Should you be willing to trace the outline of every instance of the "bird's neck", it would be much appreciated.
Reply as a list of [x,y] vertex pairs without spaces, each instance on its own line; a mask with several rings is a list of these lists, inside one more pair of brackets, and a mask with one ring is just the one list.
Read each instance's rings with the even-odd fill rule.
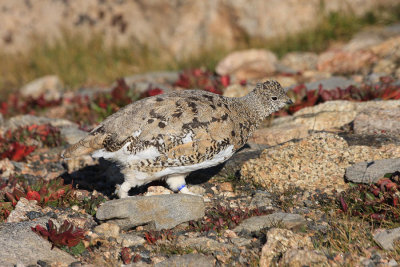
[[238,102],[242,103],[242,106],[249,118],[251,122],[257,125],[258,125],[272,113],[267,111],[264,105],[257,94],[253,91],[251,91],[251,92],[244,96],[236,99]]
[[240,145],[244,145],[248,139],[258,127],[261,123],[269,114],[267,114],[261,102],[253,92],[252,92],[243,97],[237,98],[231,98],[230,104],[232,108],[237,114],[240,119],[236,122],[239,129],[241,129],[242,136],[242,140],[240,141]]

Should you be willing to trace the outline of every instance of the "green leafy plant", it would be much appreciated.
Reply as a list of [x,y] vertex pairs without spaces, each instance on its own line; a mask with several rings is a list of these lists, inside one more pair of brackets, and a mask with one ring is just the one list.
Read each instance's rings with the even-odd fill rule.
[[92,195],[91,197],[85,197],[83,201],[79,201],[77,202],[78,206],[81,206],[84,210],[85,208],[86,213],[91,215],[93,216],[96,214],[98,206],[106,201],[106,199],[105,197],[101,195],[95,196]]

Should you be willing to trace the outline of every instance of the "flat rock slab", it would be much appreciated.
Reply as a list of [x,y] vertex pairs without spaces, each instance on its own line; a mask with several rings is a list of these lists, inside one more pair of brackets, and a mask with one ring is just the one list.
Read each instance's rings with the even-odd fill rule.
[[49,124],[53,126],[54,127],[77,127],[77,124],[72,122],[65,119],[51,118],[37,116],[31,115],[17,115],[17,116],[10,118],[7,122],[6,120],[5,126],[6,130],[14,130],[20,127],[23,127],[35,124],[39,125],[42,124]]
[[307,83],[305,85],[308,91],[313,90],[318,90],[321,85],[323,87],[322,88],[326,90],[339,88],[343,89],[349,87],[349,86],[357,84],[357,83],[352,80],[346,78],[341,76],[334,76],[329,78],[313,82]]
[[368,162],[361,162],[353,165],[347,168],[346,171],[345,176],[347,180],[356,183],[364,183],[368,184],[371,183],[375,183],[387,173],[392,173],[396,171],[400,171],[400,158],[396,158],[392,159],[387,159],[379,160]]
[[210,267],[215,266],[215,261],[214,257],[210,256],[206,256],[197,254],[185,254],[187,255],[177,256],[173,256],[166,260],[161,262],[154,265],[154,267],[161,267],[168,266],[172,267],[174,266],[179,267],[177,266],[198,267]]
[[294,214],[278,212],[274,213],[268,215],[252,217],[245,220],[234,229],[235,232],[247,231],[250,232],[255,232],[265,228],[272,227],[279,224],[284,226],[286,228],[293,228],[305,224],[306,220],[302,216],[298,214]]
[[14,266],[18,264],[22,264],[25,266],[32,265],[36,266],[39,259],[49,264],[60,263],[68,265],[78,260],[67,253],[57,248],[51,249],[51,244],[46,240],[35,233],[30,229],[38,224],[44,226],[49,218],[42,218],[37,221],[27,221],[16,223],[5,223],[0,225],[0,266]]
[[96,215],[97,219],[104,220],[118,224],[123,229],[127,229],[141,225],[150,224],[157,230],[172,228],[181,223],[202,218],[205,214],[205,205],[202,197],[184,194],[170,194],[172,195],[140,196],[132,197],[109,201],[100,206]]
[[234,245],[230,244],[227,244],[219,242],[216,240],[206,237],[192,237],[194,238],[190,238],[184,239],[178,242],[178,245],[181,247],[188,248],[186,247],[197,249],[195,250],[200,250],[204,249],[212,251],[227,251],[232,249]]
[[374,235],[374,239],[383,249],[390,250],[394,250],[394,246],[393,243],[398,240],[400,240],[400,226],[399,228],[389,229],[390,230],[385,230]]
[[395,136],[400,136],[400,110],[399,106],[392,108],[383,106],[381,107],[370,107],[363,110],[355,117],[354,122],[354,133],[359,134],[385,134]]

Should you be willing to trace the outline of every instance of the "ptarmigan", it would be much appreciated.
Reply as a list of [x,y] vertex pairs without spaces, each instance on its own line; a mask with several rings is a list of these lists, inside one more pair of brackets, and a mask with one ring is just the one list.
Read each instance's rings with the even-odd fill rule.
[[121,198],[127,197],[130,188],[146,184],[159,179],[165,179],[171,190],[186,193],[191,193],[186,187],[185,178],[189,173],[199,169],[215,166],[227,160],[246,143],[248,139],[261,122],[272,113],[292,102],[278,82],[274,81],[268,81],[257,84],[255,89],[245,96],[238,98],[230,98],[200,90],[182,90],[146,98],[128,105],[107,118],[98,126],[90,132],[88,136],[66,149],[62,157],[66,158],[91,153],[93,157],[102,157],[119,163],[125,178],[123,183],[117,190],[117,195]]

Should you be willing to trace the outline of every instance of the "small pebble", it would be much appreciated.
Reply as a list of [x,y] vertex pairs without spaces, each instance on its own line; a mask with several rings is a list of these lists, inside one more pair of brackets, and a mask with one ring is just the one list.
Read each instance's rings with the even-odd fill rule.
[[94,231],[105,236],[105,237],[109,237],[118,238],[119,236],[120,228],[118,225],[111,223],[102,223],[94,228]]
[[79,207],[76,205],[74,205],[70,208],[75,211],[79,211]]
[[40,217],[43,217],[44,215],[43,213],[34,211],[30,211],[26,213],[26,216],[31,220],[33,220]]
[[398,263],[395,261],[397,260],[391,259],[388,263],[389,266],[392,267],[398,266]]
[[57,219],[58,217],[56,213],[52,211],[48,212],[44,215],[51,217],[49,218]]

